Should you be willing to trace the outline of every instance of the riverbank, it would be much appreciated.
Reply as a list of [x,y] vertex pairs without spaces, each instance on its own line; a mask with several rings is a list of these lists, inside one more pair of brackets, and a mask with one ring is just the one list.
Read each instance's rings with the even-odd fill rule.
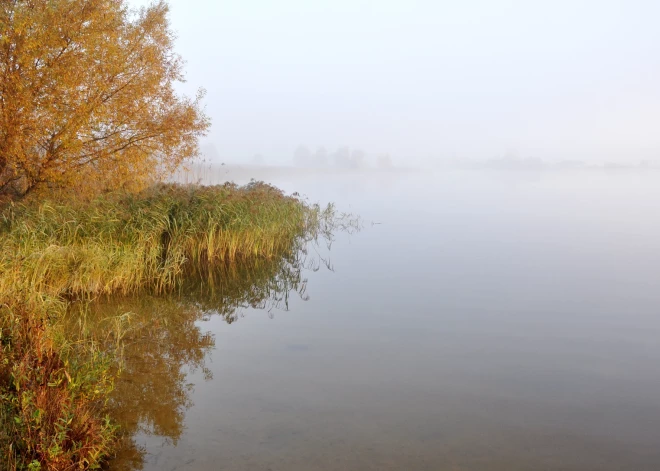
[[[2,350],[0,356],[0,457],[10,470],[93,468],[112,452],[116,428],[106,413],[106,400],[113,386],[113,357],[107,348],[100,348],[108,342],[88,332],[72,337],[60,321],[70,302],[81,299],[88,300],[107,295],[163,294],[177,289],[190,273],[197,276],[214,273],[213,268],[256,259],[275,259],[300,249],[305,241],[318,235],[332,214],[332,207],[321,210],[266,184],[254,182],[242,187],[231,184],[209,187],[173,184],[159,185],[138,194],[116,193],[104,195],[90,202],[60,201],[9,203],[2,208],[0,220],[0,321]],[[122,333],[116,331],[117,347]]]

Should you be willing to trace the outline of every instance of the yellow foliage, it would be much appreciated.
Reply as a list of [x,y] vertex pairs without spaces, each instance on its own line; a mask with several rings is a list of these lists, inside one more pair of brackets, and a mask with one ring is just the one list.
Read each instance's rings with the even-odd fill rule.
[[193,99],[175,94],[174,83],[183,80],[181,58],[173,52],[173,34],[169,29],[167,4],[164,0],[138,10],[129,9],[125,0],[0,0],[0,193],[22,196],[29,192],[72,188],[78,191],[95,191],[127,187],[138,188],[170,172],[184,161],[198,155],[198,137],[204,135],[210,124],[200,105],[203,90]]

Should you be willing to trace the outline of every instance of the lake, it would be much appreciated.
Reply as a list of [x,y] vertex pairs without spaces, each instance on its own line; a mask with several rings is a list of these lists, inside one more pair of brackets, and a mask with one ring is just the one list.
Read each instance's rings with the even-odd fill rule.
[[251,175],[323,203],[335,202],[338,209],[361,216],[362,231],[336,231],[330,249],[322,239],[292,259],[229,269],[210,284],[193,283],[175,296],[117,300],[97,308],[104,313],[128,313],[122,322],[130,326],[124,349],[125,367],[110,407],[129,435],[111,470],[233,471],[390,470],[505,471],[528,470],[658,471],[660,461],[660,173],[594,170],[552,171],[333,172],[329,173],[226,169],[226,177],[245,182]]

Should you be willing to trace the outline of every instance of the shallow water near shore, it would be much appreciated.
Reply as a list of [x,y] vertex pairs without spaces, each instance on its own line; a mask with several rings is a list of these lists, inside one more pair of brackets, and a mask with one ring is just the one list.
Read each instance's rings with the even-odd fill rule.
[[660,217],[660,173],[581,171],[567,172],[502,172],[496,171],[296,173],[227,169],[225,178],[258,178],[323,203],[334,201],[339,210],[361,215],[364,229],[356,233],[336,232],[330,250],[322,240],[300,257],[228,270],[210,284],[192,282],[174,296],[115,300],[97,308],[102,318],[126,313],[125,367],[111,402],[112,412],[130,436],[109,468],[113,471],[144,470],[493,470],[660,470]]

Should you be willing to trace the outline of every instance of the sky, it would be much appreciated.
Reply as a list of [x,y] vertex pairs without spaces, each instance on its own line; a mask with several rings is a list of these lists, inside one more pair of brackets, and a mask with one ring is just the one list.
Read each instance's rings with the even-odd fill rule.
[[[645,159],[660,160],[660,2],[653,0],[538,0],[516,1],[492,0],[170,0],[170,21],[178,36],[176,48],[186,61],[187,82],[179,88],[190,96],[200,87],[206,88],[205,108],[212,121],[212,130],[204,143],[212,143],[222,161],[249,161],[257,152],[271,163],[290,163],[294,149],[302,143],[313,149],[322,145],[330,151],[340,146],[363,149],[370,154],[390,153],[397,163],[430,163],[452,158],[486,159],[510,153],[554,161],[570,159],[632,163]],[[149,2],[131,0],[136,5]]]

